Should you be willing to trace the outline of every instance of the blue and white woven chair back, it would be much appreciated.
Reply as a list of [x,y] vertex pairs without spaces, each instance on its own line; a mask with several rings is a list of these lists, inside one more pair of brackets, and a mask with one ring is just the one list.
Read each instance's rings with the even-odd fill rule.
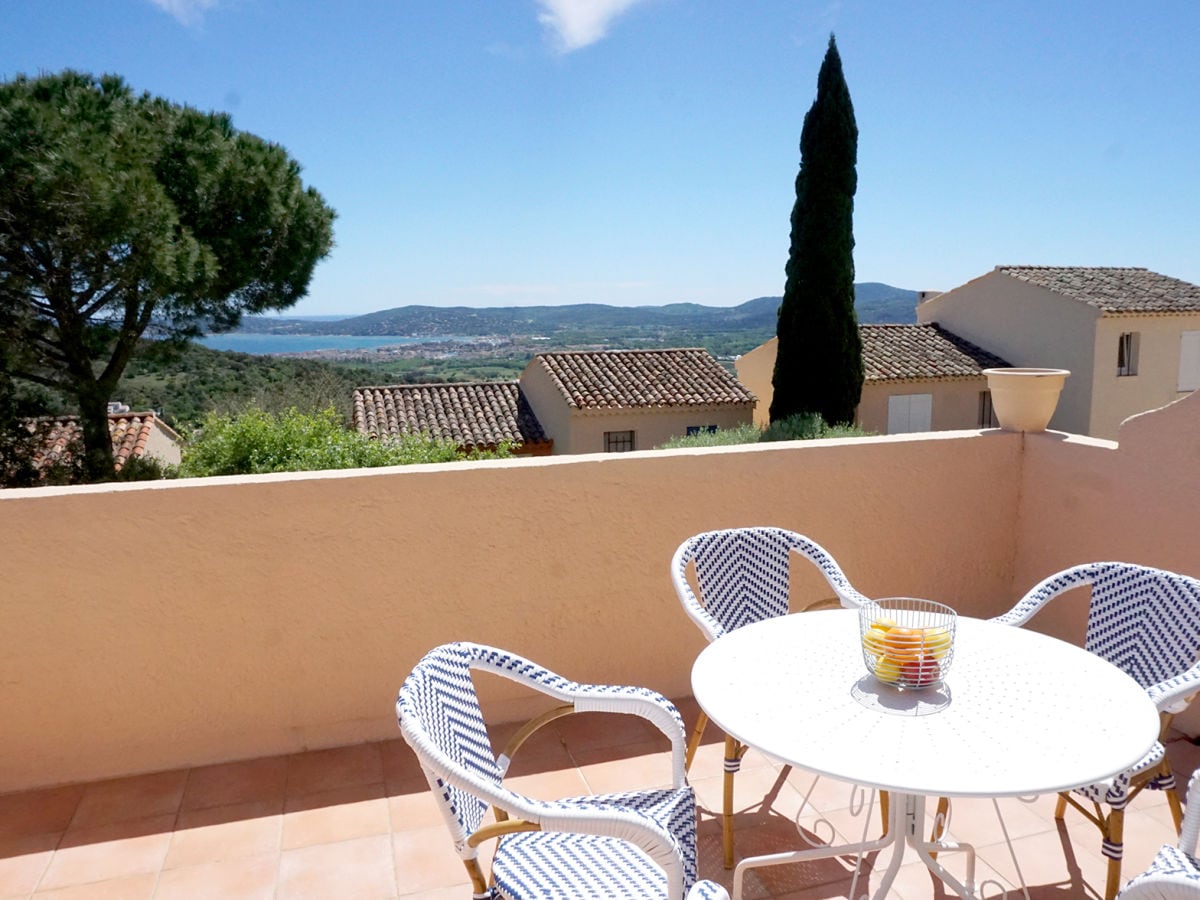
[[424,656],[404,682],[400,690],[397,705],[402,732],[416,753],[437,796],[456,846],[462,847],[467,839],[481,824],[488,804],[471,794],[446,782],[442,777],[451,766],[475,779],[499,786],[502,773],[494,755],[479,705],[470,669],[479,651],[488,649],[468,644],[451,644],[438,647]]
[[1118,666],[1146,689],[1187,671],[1196,661],[1200,645],[1200,581],[1163,570],[1126,563],[1104,562],[1077,567],[1080,577],[1092,581],[1092,597],[1085,645],[1088,650]]
[[789,609],[789,573],[791,552],[796,551],[816,565],[833,588],[843,606],[856,607],[866,600],[852,586],[832,556],[818,544],[805,536],[781,528],[763,526],[712,531],[694,535],[676,553],[676,584],[685,580],[687,563],[693,563],[701,596],[700,603],[725,633],[755,622],[788,614]]

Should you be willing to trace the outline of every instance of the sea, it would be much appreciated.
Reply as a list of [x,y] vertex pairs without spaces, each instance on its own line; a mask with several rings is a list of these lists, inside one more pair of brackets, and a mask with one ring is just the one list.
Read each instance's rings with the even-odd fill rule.
[[420,337],[398,336],[312,335],[263,334],[232,332],[202,336],[197,342],[210,349],[260,355],[295,353],[309,351],[371,349],[388,346],[450,341],[470,341],[476,339],[457,336],[426,336]]

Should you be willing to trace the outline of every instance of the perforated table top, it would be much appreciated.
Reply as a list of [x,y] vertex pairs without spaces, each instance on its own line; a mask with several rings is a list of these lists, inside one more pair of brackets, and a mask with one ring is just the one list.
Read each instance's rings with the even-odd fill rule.
[[714,722],[742,741],[790,764],[846,781],[904,793],[950,796],[1005,796],[1049,793],[1103,780],[1137,763],[1157,740],[1160,718],[1144,690],[1116,667],[1078,647],[1031,630],[960,616],[958,620],[953,662],[942,688],[901,693],[868,675],[860,648],[857,613],[849,609],[795,614],[748,625],[718,639],[703,650],[693,666],[692,683],[696,700]]

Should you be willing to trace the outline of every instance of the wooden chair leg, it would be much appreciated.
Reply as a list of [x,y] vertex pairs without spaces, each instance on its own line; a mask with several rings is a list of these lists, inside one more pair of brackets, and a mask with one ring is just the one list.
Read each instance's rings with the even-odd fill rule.
[[[1182,825],[1183,811],[1177,787],[1163,790],[1167,800],[1177,834],[1181,832]],[[1173,776],[1173,770],[1165,754],[1155,773],[1154,778],[1168,778]]]
[[741,755],[741,749],[738,743],[733,737],[725,735],[725,753],[723,795],[723,864],[725,869],[732,869],[734,865],[733,828],[734,778]]
[[[1117,848],[1117,852],[1123,851],[1123,839],[1124,809],[1112,809],[1106,818],[1104,833],[1105,845]],[[1105,900],[1114,900],[1121,886],[1121,877],[1122,859],[1108,857]]]
[[1054,814],[1055,820],[1063,820],[1067,804],[1067,794],[1059,792]]
[[879,795],[880,803],[880,809],[882,821],[882,830],[881,837],[885,837],[888,833],[889,829],[889,820],[890,798],[889,792],[885,791],[880,791]]
[[708,720],[706,713],[700,711],[695,725],[686,749],[685,762],[685,772],[690,771],[690,767],[692,763],[705,730]]

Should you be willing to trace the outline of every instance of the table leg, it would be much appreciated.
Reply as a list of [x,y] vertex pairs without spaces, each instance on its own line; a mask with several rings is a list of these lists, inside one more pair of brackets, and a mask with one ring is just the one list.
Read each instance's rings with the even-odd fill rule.
[[[741,900],[745,874],[750,869],[853,854],[859,855],[895,845],[895,850],[874,894],[874,900],[885,900],[902,863],[906,846],[912,846],[918,856],[931,872],[959,896],[971,900],[977,897],[974,884],[975,851],[972,845],[946,841],[926,841],[923,836],[925,796],[891,793],[887,832],[877,840],[814,848],[747,858],[738,863],[734,872],[732,900]],[[960,882],[931,853],[965,852],[968,856],[966,883]]]
[[[831,845],[802,850],[746,858],[737,864],[734,873],[732,899],[741,900],[745,873],[750,869],[853,854],[859,855],[881,849],[897,842],[897,830],[893,827],[877,840],[839,845]],[[898,854],[903,846],[903,842],[898,842]]]
[[[961,898],[977,898],[975,886],[975,850],[973,845],[942,840],[926,841],[923,836],[925,799],[924,795],[903,795],[903,821],[895,824],[904,829],[906,843],[913,848],[917,855],[930,871]],[[960,882],[938,861],[935,853],[962,852],[967,854],[966,883]],[[902,853],[898,847],[877,898],[882,898],[890,885]]]

